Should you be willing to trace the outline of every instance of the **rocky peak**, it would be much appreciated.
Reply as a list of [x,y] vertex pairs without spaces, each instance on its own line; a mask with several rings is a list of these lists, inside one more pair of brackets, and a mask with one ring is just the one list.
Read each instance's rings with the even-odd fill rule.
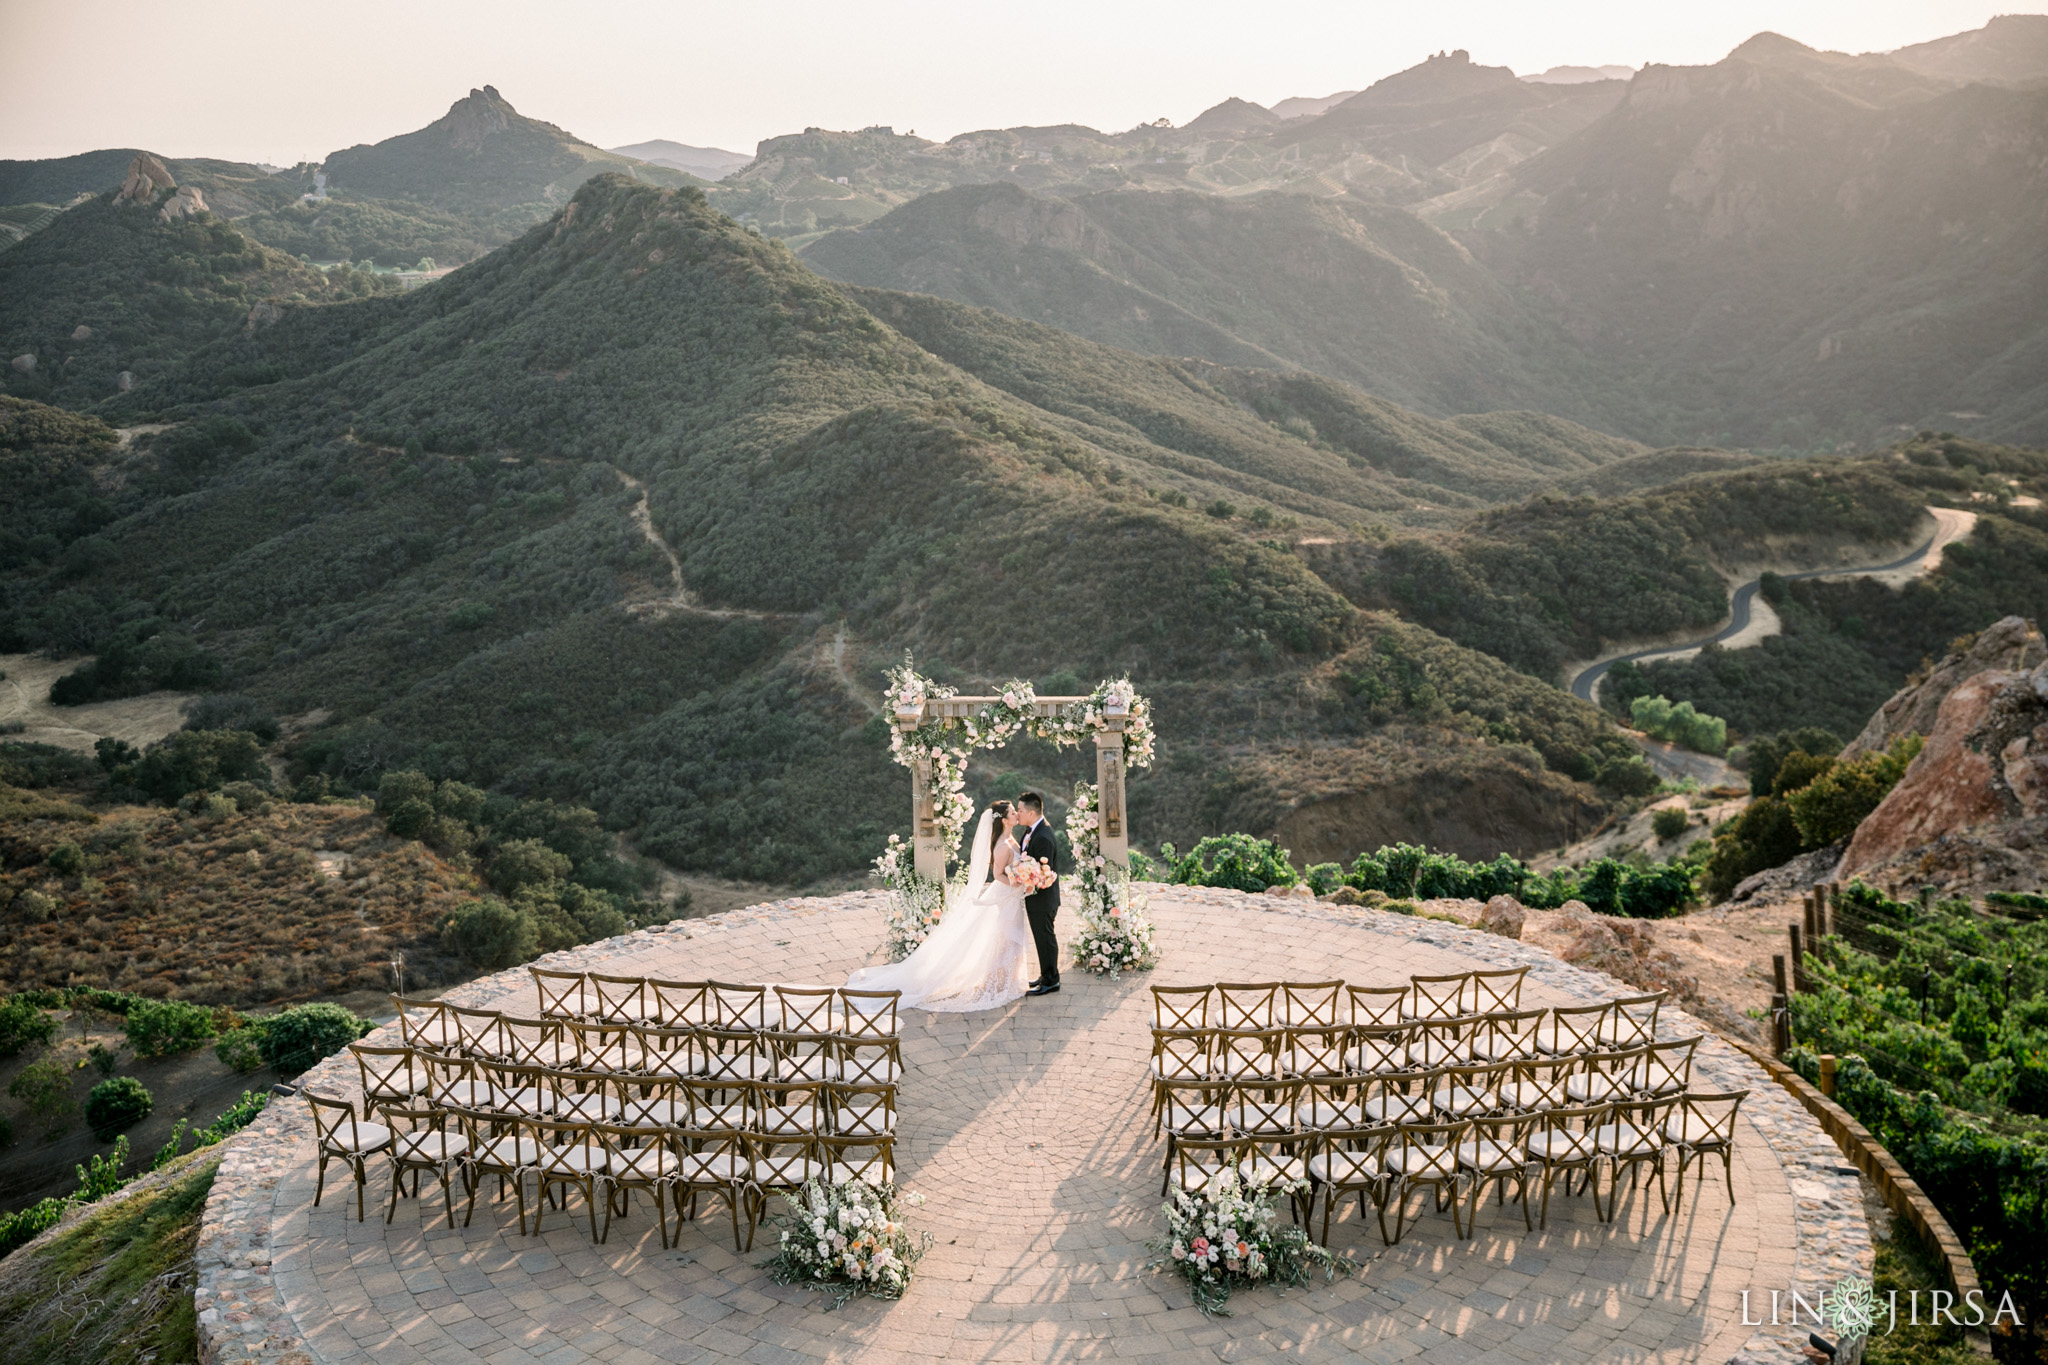
[[476,151],[493,135],[506,130],[518,113],[493,86],[487,85],[479,89],[472,89],[468,96],[452,105],[448,113],[439,123],[451,144],[461,150]]
[[160,221],[168,222],[210,211],[199,188],[195,186],[182,186],[160,208],[158,214]]
[[115,203],[152,203],[160,190],[177,188],[177,182],[164,162],[152,154],[143,151],[131,161],[127,176],[116,196]]
[[2006,616],[1978,634],[1966,647],[1942,658],[1922,681],[1907,685],[1886,702],[1839,756],[1844,762],[1887,750],[1896,738],[1909,734],[1933,735],[1944,700],[1967,680],[1991,670],[2025,671],[2048,660],[2048,643],[2038,629],[2019,616]]

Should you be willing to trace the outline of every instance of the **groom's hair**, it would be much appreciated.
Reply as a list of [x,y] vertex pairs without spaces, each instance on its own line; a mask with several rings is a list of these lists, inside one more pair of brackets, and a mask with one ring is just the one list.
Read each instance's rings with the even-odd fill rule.
[[1025,791],[1017,799],[1018,805],[1029,811],[1042,815],[1043,811],[1043,799],[1037,792]]

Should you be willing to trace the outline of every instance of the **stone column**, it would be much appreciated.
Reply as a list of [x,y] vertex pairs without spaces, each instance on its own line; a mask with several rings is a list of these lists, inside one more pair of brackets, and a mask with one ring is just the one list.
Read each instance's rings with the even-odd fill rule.
[[[909,764],[912,782],[911,838],[913,851],[913,870],[921,877],[937,881],[944,880],[946,852],[938,835],[933,802],[933,766],[928,758]],[[906,735],[916,730],[923,721],[922,704],[912,707],[898,706],[894,713],[895,723]]]
[[935,817],[933,764],[928,760],[922,760],[913,766],[913,833],[914,869],[920,877],[937,882],[944,882],[947,849],[939,835]]
[[1128,871],[1129,828],[1126,801],[1123,729],[1126,715],[1121,707],[1107,708],[1105,728],[1096,732],[1099,839],[1101,855],[1108,866]]

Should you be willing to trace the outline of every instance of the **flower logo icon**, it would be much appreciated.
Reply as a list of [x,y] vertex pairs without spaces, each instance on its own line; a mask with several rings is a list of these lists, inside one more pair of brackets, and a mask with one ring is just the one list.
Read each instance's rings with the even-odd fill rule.
[[1880,1315],[1880,1308],[1871,1280],[1852,1277],[1840,1281],[1827,1299],[1826,1314],[1829,1325],[1840,1340],[1868,1334]]

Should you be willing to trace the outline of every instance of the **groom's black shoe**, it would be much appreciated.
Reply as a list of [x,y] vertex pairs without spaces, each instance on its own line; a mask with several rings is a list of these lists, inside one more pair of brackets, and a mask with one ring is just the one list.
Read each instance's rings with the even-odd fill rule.
[[1028,989],[1027,995],[1034,996],[1040,996],[1058,992],[1060,988],[1059,980],[1055,979],[1041,984],[1035,984]]
[[1034,978],[1027,983],[1029,990],[1034,990],[1042,984],[1042,978]]

